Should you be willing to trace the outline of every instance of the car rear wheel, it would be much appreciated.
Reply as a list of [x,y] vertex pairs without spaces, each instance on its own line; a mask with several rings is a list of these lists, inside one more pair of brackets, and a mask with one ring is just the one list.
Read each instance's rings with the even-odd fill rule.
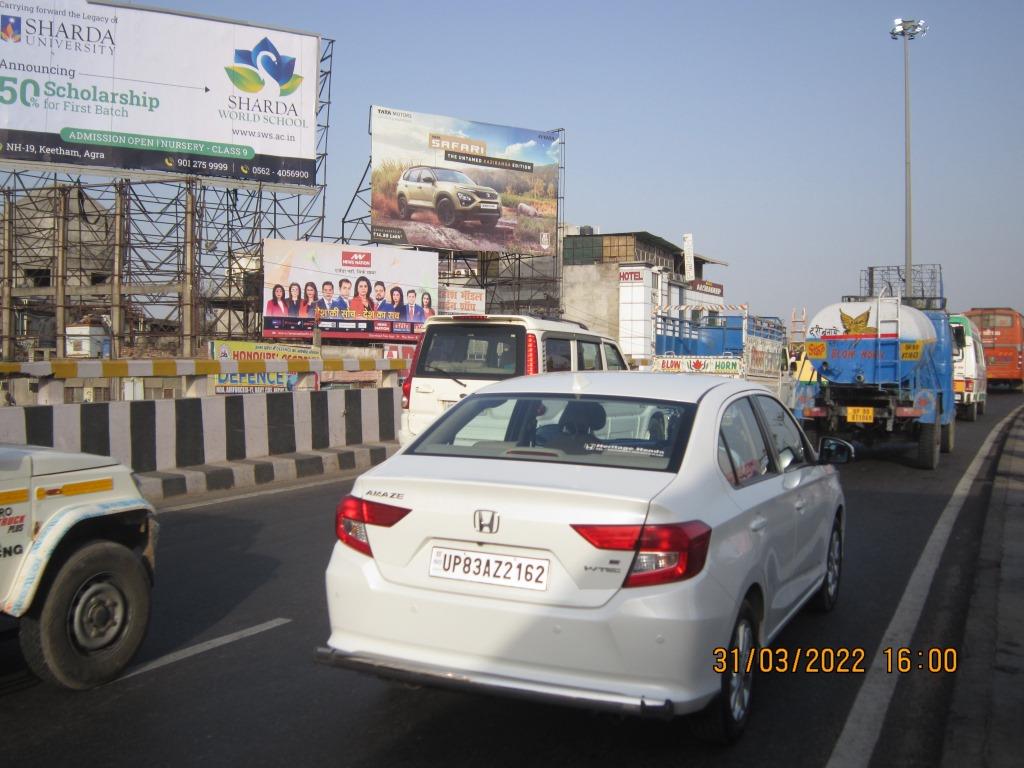
[[981,399],[976,402],[977,408],[977,415],[984,415],[986,410],[986,399]]
[[700,738],[718,743],[732,743],[742,735],[751,714],[753,666],[748,669],[746,660],[757,655],[757,623],[754,610],[748,601],[744,599],[732,632],[726,662],[731,667],[721,674],[721,689],[718,695],[704,711],[694,717],[691,721],[695,734]]
[[442,225],[446,227],[453,227],[457,222],[457,218],[455,208],[451,200],[447,198],[442,198],[437,202],[436,209],[437,217]]
[[399,217],[404,220],[408,220],[412,214],[406,198],[404,195],[399,195],[397,201]]
[[832,611],[837,601],[842,572],[843,558],[842,525],[839,515],[837,514],[831,530],[826,557],[826,571],[821,587],[812,599],[810,604],[813,610],[824,613]]
[[971,422],[976,421],[979,413],[979,402],[972,402],[971,404],[963,406],[960,413],[964,421]]
[[137,651],[145,635],[150,611],[150,583],[146,569],[138,557],[124,546],[110,541],[94,541],[73,552],[59,568],[45,592],[38,595],[30,612],[22,618],[19,628],[20,645],[30,669],[41,679],[67,688],[82,690],[106,683],[118,676]]

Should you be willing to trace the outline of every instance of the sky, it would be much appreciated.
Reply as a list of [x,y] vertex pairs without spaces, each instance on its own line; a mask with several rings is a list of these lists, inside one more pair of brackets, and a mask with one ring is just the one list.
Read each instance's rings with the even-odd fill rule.
[[924,18],[931,31],[911,44],[913,262],[941,263],[950,309],[1008,305],[1024,310],[1024,205],[1024,43],[1024,4],[1018,0],[857,0],[736,0],[515,3],[438,3],[380,0],[355,3],[320,0],[150,0],[153,5],[319,33],[335,40],[328,168],[328,235],[341,234],[341,218],[369,158],[368,111],[371,104],[541,130],[566,129],[565,221],[610,232],[645,230],[681,245],[683,232],[693,232],[696,252],[728,262],[728,267],[709,266],[705,276],[726,286],[726,300],[789,319],[791,309],[805,307],[810,315],[858,288],[861,267],[904,263],[904,190],[903,49],[888,36],[894,17]]

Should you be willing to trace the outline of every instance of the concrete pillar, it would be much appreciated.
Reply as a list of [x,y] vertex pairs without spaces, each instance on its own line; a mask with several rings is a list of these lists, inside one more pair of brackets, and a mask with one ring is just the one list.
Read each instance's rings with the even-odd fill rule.
[[51,377],[39,378],[37,401],[38,405],[64,405],[64,392],[65,384],[64,380]]
[[127,196],[124,181],[119,181],[115,186],[114,237],[114,249],[112,261],[111,290],[111,334],[110,359],[116,359],[121,357],[121,348],[123,336],[123,321],[122,298],[121,292],[124,249],[125,211]]
[[204,397],[212,393],[208,392],[209,376],[205,375],[188,375],[182,377],[184,381],[184,397]]

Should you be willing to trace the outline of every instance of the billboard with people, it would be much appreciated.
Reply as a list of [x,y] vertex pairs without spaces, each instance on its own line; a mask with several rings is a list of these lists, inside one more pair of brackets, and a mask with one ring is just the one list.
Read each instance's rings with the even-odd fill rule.
[[499,251],[538,255],[554,255],[556,251],[557,216],[561,133],[524,129],[375,106],[371,110],[372,199],[371,210],[371,235],[376,242],[465,251]]
[[42,163],[119,174],[131,170],[215,177],[274,185],[316,185],[316,145],[320,36],[122,4],[92,3],[82,0],[0,0],[0,163]]
[[438,253],[430,251],[419,251],[383,246],[363,246],[268,239],[264,241],[263,337],[312,339],[314,330],[318,328],[321,338],[407,342],[415,343],[427,318],[436,314],[436,298],[438,294]]

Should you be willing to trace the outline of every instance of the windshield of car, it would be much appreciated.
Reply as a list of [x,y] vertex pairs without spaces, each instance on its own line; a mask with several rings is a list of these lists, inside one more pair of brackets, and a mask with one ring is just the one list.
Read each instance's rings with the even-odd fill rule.
[[453,182],[475,186],[473,180],[461,172],[442,168],[433,169],[435,176],[438,181],[449,182]]
[[625,397],[580,397],[564,394],[523,394],[519,395],[476,395],[467,398],[447,412],[408,450],[408,454],[549,462],[662,471],[677,471],[687,444],[695,408],[694,404]]
[[521,326],[500,325],[447,324],[427,327],[415,373],[417,377],[451,377],[501,380],[522,374],[524,362],[523,341],[526,332]]

